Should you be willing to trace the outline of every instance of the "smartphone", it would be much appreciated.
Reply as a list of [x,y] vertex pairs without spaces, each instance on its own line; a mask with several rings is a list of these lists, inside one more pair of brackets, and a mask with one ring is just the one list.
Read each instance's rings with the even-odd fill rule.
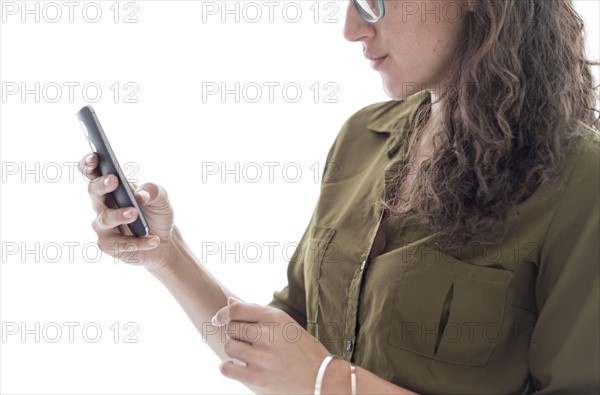
[[98,167],[101,175],[113,174],[117,176],[119,183],[118,187],[111,194],[118,208],[133,207],[137,210],[138,216],[136,221],[127,225],[135,237],[143,237],[148,235],[150,231],[144,215],[135,198],[133,191],[120,166],[106,136],[95,112],[91,106],[87,105],[82,108],[78,111],[77,116],[84,133],[93,152],[97,153],[98,159]]

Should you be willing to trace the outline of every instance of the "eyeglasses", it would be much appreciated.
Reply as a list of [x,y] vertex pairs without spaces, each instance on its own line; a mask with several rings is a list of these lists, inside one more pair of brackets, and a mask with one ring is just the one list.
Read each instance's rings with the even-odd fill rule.
[[384,4],[384,0],[351,0],[357,10],[359,14],[366,22],[371,23],[375,23],[383,18],[385,14]]

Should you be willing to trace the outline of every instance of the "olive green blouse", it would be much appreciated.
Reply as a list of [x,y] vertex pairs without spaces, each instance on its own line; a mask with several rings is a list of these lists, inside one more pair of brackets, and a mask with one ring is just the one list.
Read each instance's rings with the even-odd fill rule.
[[543,184],[527,199],[518,205],[518,214],[509,218],[508,234],[500,243],[489,245],[474,243],[460,252],[439,250],[435,237],[418,225],[413,214],[385,220],[386,244],[380,255],[368,259],[384,211],[377,203],[399,165],[406,162],[412,138],[410,133],[416,109],[431,97],[423,90],[404,101],[392,101],[371,105],[357,112],[345,123],[330,149],[318,199],[314,212],[288,267],[288,286],[275,294],[269,305],[282,309],[302,325],[333,353],[393,383],[419,393],[469,394],[576,393],[599,393],[600,357],[599,222],[600,136],[585,125],[586,136],[563,164],[559,190]]

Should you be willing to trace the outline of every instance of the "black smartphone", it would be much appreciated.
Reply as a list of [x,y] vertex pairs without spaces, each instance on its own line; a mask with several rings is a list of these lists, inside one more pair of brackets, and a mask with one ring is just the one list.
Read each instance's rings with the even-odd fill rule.
[[98,167],[101,175],[113,174],[117,176],[119,183],[118,187],[111,194],[118,208],[133,207],[137,210],[138,216],[136,221],[127,225],[135,237],[143,237],[148,235],[150,231],[145,217],[134,196],[133,191],[120,166],[106,136],[95,112],[91,106],[87,105],[80,109],[77,114],[78,119],[91,148],[98,156]]

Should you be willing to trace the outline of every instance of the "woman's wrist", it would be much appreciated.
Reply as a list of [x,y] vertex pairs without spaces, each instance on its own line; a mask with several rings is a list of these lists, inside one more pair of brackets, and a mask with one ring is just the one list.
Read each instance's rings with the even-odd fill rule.
[[351,386],[350,363],[340,358],[333,358],[328,365],[323,378],[321,386],[321,395],[338,394],[351,394]]
[[326,369],[327,369],[328,365],[336,356],[332,354],[328,354],[330,355],[325,356],[320,365],[317,372],[314,388],[314,395],[321,395],[321,391],[322,383]]
[[224,289],[220,282],[210,273],[194,255],[184,240],[178,229],[174,227],[169,243],[168,250],[164,263],[151,267],[147,267],[148,271],[169,288],[174,295],[183,292],[187,294],[192,292],[205,309],[211,313],[211,317],[218,309],[226,305],[226,297],[232,295],[228,290]]
[[157,277],[161,277],[167,275],[171,275],[175,272],[178,265],[185,264],[185,261],[191,261],[195,264],[193,257],[186,251],[188,251],[182,236],[175,225],[168,240],[161,240],[161,244],[166,244],[158,247],[165,250],[163,259],[155,264],[146,266],[147,270]]

